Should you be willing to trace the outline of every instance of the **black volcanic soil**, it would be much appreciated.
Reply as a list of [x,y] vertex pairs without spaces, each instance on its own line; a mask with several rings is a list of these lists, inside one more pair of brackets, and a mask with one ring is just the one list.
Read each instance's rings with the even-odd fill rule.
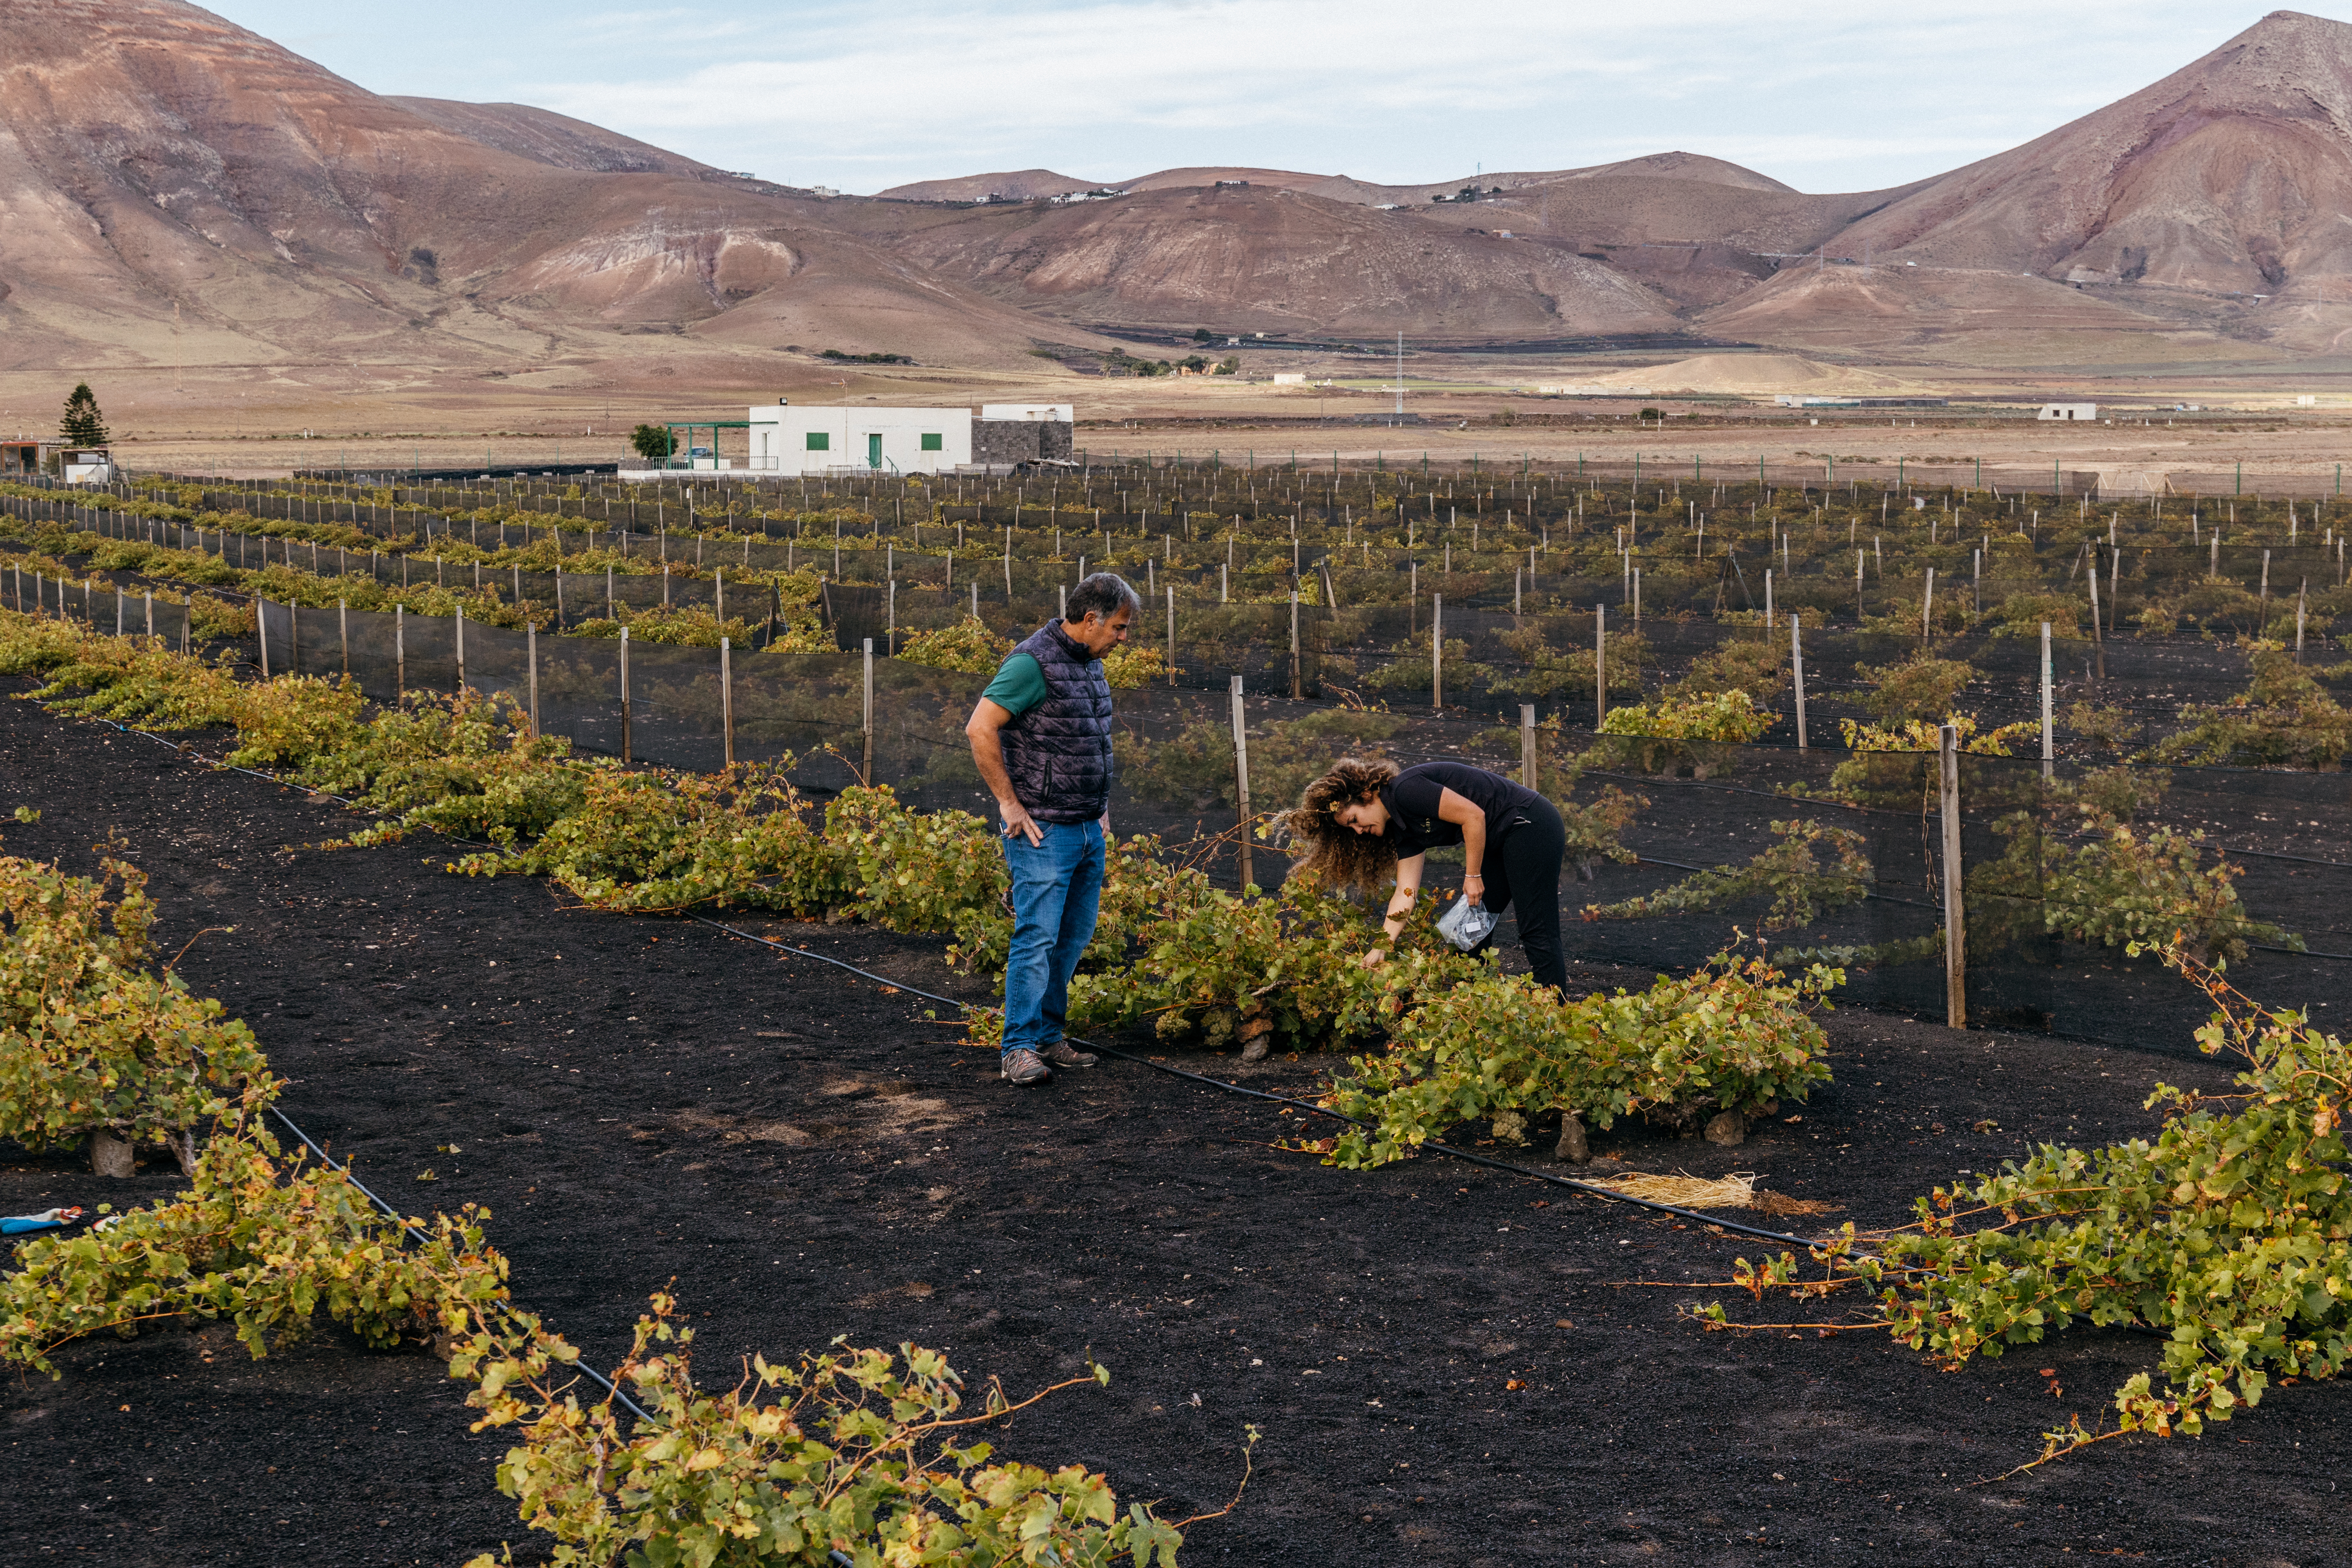
[[[2020,1479],[1985,1486],[2072,1412],[2096,1422],[2115,1384],[2156,1360],[2151,1340],[2090,1331],[1950,1374],[1877,1336],[1708,1335],[1675,1317],[1677,1302],[1723,1293],[1634,1283],[1715,1279],[1759,1246],[1437,1157],[1356,1175],[1268,1147],[1294,1123],[1270,1107],[1115,1061],[1016,1092],[919,999],[688,922],[567,911],[544,883],[447,877],[428,842],[342,854],[288,850],[347,821],[336,808],[104,726],[60,721],[0,702],[0,811],[37,805],[39,823],[6,826],[5,848],[87,869],[110,832],[152,878],[166,953],[207,925],[183,970],[252,1024],[290,1084],[284,1108],[404,1207],[487,1203],[520,1298],[595,1357],[615,1358],[647,1292],[672,1282],[698,1328],[703,1376],[730,1382],[739,1355],[914,1339],[1017,1391],[1070,1373],[1090,1350],[1115,1376],[1020,1416],[998,1447],[1037,1463],[1084,1462],[1172,1517],[1219,1505],[1234,1488],[1244,1423],[1264,1430],[1255,1479],[1235,1515],[1194,1529],[1187,1562],[1301,1565],[1797,1562],[1972,1565],[2113,1555],[2174,1563],[2337,1563],[2348,1391],[2330,1384],[2288,1387],[2202,1440],[2127,1439]],[[462,1387],[425,1354],[371,1354],[331,1329],[256,1363],[216,1324],[72,1348],[63,1378],[7,1384],[11,1562],[448,1563],[509,1540],[527,1561],[546,1554],[492,1484],[500,1436],[468,1434]],[[1771,1190],[1840,1205],[1817,1224],[1895,1222],[1915,1193],[2051,1138],[2109,1139],[2152,1127],[2139,1103],[2154,1078],[2218,1083],[2213,1066],[1843,1010],[1831,1019],[1837,1083],[1734,1150],[1623,1132],[1597,1145],[1638,1170],[1755,1171]],[[0,1210],[147,1199],[173,1188],[168,1171],[102,1187],[75,1159],[5,1151]],[[937,942],[848,927],[767,928],[924,989],[979,992],[944,969]],[[1323,1063],[1275,1061],[1252,1081],[1305,1089]],[[1581,984],[1643,984],[1637,971],[1581,970]]]

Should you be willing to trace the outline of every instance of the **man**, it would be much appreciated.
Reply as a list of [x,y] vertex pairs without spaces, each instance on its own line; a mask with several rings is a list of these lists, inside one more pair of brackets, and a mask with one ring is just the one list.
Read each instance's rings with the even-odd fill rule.
[[1139,598],[1121,577],[1103,572],[1089,575],[1068,595],[1061,622],[1050,621],[1013,648],[982,695],[966,726],[976,767],[999,805],[1015,921],[1007,963],[1001,1071],[1005,1080],[1023,1086],[1047,1082],[1053,1067],[1086,1067],[1097,1058],[1072,1047],[1063,1037],[1068,984],[1095,931],[1104,877],[1112,765],[1111,697],[1100,658],[1125,642]]

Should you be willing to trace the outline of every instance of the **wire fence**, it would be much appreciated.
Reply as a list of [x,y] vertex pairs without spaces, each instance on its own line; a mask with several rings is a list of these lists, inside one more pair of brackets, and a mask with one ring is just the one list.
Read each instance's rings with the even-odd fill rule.
[[[1227,884],[1279,882],[1283,857],[1243,826],[1284,804],[1339,754],[1467,762],[1531,776],[1570,809],[1622,811],[1625,859],[1574,855],[1568,900],[1602,910],[1787,848],[1791,821],[1835,830],[1866,866],[1865,896],[1790,914],[1766,893],[1661,916],[1571,920],[1572,957],[1685,968],[1745,932],[1777,951],[1850,954],[1853,999],[1940,1016],[1947,853],[1918,753],[1848,751],[1844,727],[1873,721],[1885,671],[1924,652],[1964,668],[1951,702],[2018,754],[1968,756],[1958,793],[1969,1015],[1976,1021],[2184,1050],[2203,1004],[2168,973],[2086,929],[2040,885],[2097,837],[2074,805],[2082,791],[2130,797],[2132,833],[2201,834],[2186,864],[2230,860],[2250,940],[2232,973],[2247,989],[2330,1020],[2345,984],[2344,873],[2352,867],[2352,806],[2332,754],[2302,770],[2147,765],[2125,760],[2247,692],[2249,652],[2221,634],[2234,615],[2325,673],[2345,544],[2333,505],[2231,500],[2204,510],[2158,498],[2098,515],[2070,493],[2052,521],[2020,496],[1755,488],[1752,529],[1737,486],[1696,496],[1528,474],[1497,479],[1466,525],[1436,488],[1399,494],[1359,472],[1328,482],[1312,527],[1299,524],[1309,478],[1258,479],[1258,508],[1197,521],[1196,503],[1235,500],[1232,475],[1127,468],[1097,479],[1165,489],[1190,533],[1125,529],[1169,513],[1134,507],[1058,538],[1011,484],[961,503],[908,486],[812,488],[812,510],[730,533],[664,531],[668,498],[613,519],[457,515],[467,491],[204,492],[247,511],[141,516],[109,498],[0,493],[6,517],[196,552],[226,573],[283,569],[299,593],[262,600],[243,658],[257,673],[347,676],[377,702],[466,689],[501,693],[583,752],[695,771],[790,756],[801,787],[820,799],[860,778],[889,784],[918,808],[990,811],[961,731],[994,660],[956,670],[901,658],[910,640],[976,617],[998,639],[1017,639],[1051,616],[1085,570],[1111,564],[1147,595],[1132,636],[1160,658],[1119,692],[1114,826],[1159,834]],[[132,635],[150,632],[148,595],[192,584],[98,564],[77,531],[70,574],[9,564],[0,590],[12,607]],[[1595,734],[1601,714],[1730,670],[1769,717],[1751,743],[1654,743]],[[659,607],[705,609],[750,634],[721,647],[567,633]],[[476,595],[487,617],[351,609],[336,584],[420,584]],[[780,584],[805,573],[831,654],[774,647]],[[2194,630],[2120,632],[2134,602],[2178,607],[2200,594],[2215,607]],[[1827,571],[1879,512],[1885,550],[1862,545],[1863,593]],[[157,599],[153,634],[192,646],[187,607]],[[331,540],[268,531],[253,506],[282,506],[289,527],[360,529]],[[501,488],[500,504],[595,501]],[[746,517],[689,496],[691,523]],[[1925,574],[1937,560],[1980,567],[1958,582]],[[2027,592],[2048,596],[2010,619],[1992,609]],[[987,521],[992,553],[956,546]],[[930,506],[898,529],[895,502]]]

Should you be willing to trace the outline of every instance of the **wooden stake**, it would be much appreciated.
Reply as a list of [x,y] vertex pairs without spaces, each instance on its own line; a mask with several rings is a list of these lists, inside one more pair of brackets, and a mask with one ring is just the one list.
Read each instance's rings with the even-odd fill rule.
[[1955,1029],[1967,1026],[1964,870],[1962,863],[1958,727],[1948,723],[1939,730],[1939,775],[1943,856],[1948,1026]]
[[722,700],[722,724],[724,738],[724,762],[730,768],[735,763],[731,693],[731,654],[730,639],[721,637],[719,668]]
[[1805,684],[1801,647],[1800,616],[1792,613],[1790,623],[1796,731],[1798,751],[1802,752],[1808,750]]
[[1605,660],[1606,613],[1605,604],[1596,605],[1595,654],[1596,658],[1596,712],[1595,728],[1596,733],[1605,721],[1607,709]]
[[1231,677],[1231,715],[1237,789],[1237,805],[1239,829],[1239,866],[1241,885],[1245,889],[1254,884],[1251,839],[1252,813],[1249,786],[1243,677]]

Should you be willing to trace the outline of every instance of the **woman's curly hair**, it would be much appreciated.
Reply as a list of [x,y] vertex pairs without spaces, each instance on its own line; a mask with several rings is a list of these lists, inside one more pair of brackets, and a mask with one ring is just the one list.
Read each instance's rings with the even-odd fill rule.
[[1305,788],[1298,805],[1274,817],[1273,825],[1297,854],[1289,875],[1334,889],[1373,890],[1394,877],[1396,856],[1385,837],[1360,834],[1338,821],[1335,814],[1346,805],[1369,801],[1399,774],[1396,765],[1385,759],[1343,758]]

